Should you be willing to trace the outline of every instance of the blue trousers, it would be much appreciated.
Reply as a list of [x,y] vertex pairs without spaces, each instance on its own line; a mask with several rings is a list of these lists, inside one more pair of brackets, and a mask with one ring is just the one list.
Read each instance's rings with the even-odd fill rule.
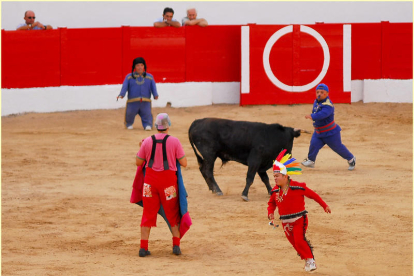
[[313,161],[315,162],[319,151],[325,144],[329,146],[332,150],[338,154],[343,158],[349,161],[350,160],[354,157],[352,153],[342,144],[340,132],[330,136],[321,138],[317,137],[316,132],[314,132],[312,137],[311,139],[308,156],[308,159]]
[[142,101],[144,102],[135,102],[127,103],[126,105],[125,120],[124,124],[128,127],[134,124],[135,116],[138,114],[141,118],[143,128],[145,129],[146,126],[151,126],[152,129],[153,121],[153,117],[151,111],[151,102],[146,102]]

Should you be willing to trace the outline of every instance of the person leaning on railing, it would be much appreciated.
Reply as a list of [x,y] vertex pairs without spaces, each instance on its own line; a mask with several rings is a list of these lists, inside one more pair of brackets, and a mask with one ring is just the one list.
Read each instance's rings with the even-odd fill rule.
[[52,29],[54,28],[50,25],[45,25],[39,22],[40,21],[35,21],[35,14],[33,11],[27,10],[29,11],[26,11],[24,16],[25,22],[17,26],[16,30],[47,30]]
[[181,25],[177,20],[173,18],[174,12],[174,11],[172,8],[166,7],[163,12],[163,16],[162,17],[155,20],[153,26],[159,28],[168,27],[170,26],[178,28],[182,26]]
[[198,25],[202,27],[204,27],[208,26],[208,22],[203,18],[198,18],[197,20],[197,12],[195,8],[189,8],[187,11],[187,17],[184,17],[182,20],[182,26],[187,26]]

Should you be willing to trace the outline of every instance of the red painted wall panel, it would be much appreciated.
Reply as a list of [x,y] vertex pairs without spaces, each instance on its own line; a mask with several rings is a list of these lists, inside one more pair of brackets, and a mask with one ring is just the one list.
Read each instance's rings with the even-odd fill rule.
[[[295,66],[299,60],[299,52],[293,50],[299,50],[295,43],[299,37],[296,34],[295,29],[293,33],[286,34],[277,41],[270,52],[269,58],[272,70],[275,75],[282,82],[288,85],[293,85],[297,80],[298,74],[297,76],[298,71],[295,70]],[[263,50],[266,41],[258,45],[253,44],[254,51],[260,54],[256,57],[250,59],[251,65],[262,67],[263,62],[261,53]],[[251,41],[257,41],[263,36],[267,37],[272,35],[274,31],[279,30],[279,28],[272,30],[272,28],[266,27],[269,32],[262,32],[257,27],[258,33],[251,30]],[[263,81],[258,76],[252,78],[255,79],[255,84],[260,86]],[[266,76],[265,72],[261,70],[260,74]],[[270,87],[269,89],[274,89],[274,87]],[[259,48],[261,44],[263,48]]]
[[240,25],[232,26],[211,26],[204,28],[197,26],[185,26],[186,44],[186,82],[202,82],[214,80],[216,82],[240,82],[240,61],[241,57],[240,46],[240,37],[241,39]]
[[104,84],[117,84],[123,81],[121,68],[122,62],[122,32],[120,28],[100,28],[98,29],[68,29],[62,33],[64,39],[66,40],[65,47],[62,52],[62,59],[67,60],[67,66],[62,69],[62,85],[72,85],[76,86]]
[[147,71],[153,75],[156,82],[159,83],[170,83],[185,82],[185,74],[186,70],[185,61],[185,29],[170,27],[165,28],[143,27],[131,27],[130,40],[130,52],[124,56],[124,64],[128,69],[128,73],[131,73],[133,59],[137,57],[144,57],[147,65]]
[[379,79],[383,78],[398,79],[412,79],[413,75],[413,27],[412,23],[396,23],[382,22],[380,23],[357,23],[352,24],[352,80],[363,79]]
[[390,41],[389,50],[389,79],[413,79],[413,25],[404,23],[390,23],[389,28],[389,43]]
[[2,30],[2,88],[26,88],[35,87],[60,86],[60,34],[58,30],[36,31],[8,31]]
[[[263,37],[268,38],[275,32],[284,27],[283,25],[278,26],[266,25],[250,25],[250,53],[255,52],[257,56],[250,55],[250,90],[260,89],[260,88],[263,83],[262,77],[267,78],[266,74],[263,68],[263,60],[262,58],[263,50],[266,44],[267,40],[263,40]],[[270,52],[269,59],[273,73],[276,75],[279,80],[291,86],[293,82],[293,51],[292,44],[293,34],[289,33],[280,38],[275,44]],[[267,83],[262,93],[270,94],[268,93],[274,94],[276,89],[273,84]],[[254,97],[248,96],[247,97],[241,96],[241,102],[242,106],[244,100],[251,102],[255,102]],[[265,99],[259,99],[262,101],[266,101],[267,104],[273,104],[273,95]],[[251,68],[261,68],[257,70]]]
[[323,51],[320,45],[316,39],[308,34],[299,32],[299,29],[297,32],[293,32],[299,34],[296,40],[298,45],[294,45],[294,52],[296,52],[294,63],[296,66],[294,70],[296,72],[293,85],[302,85],[305,83],[309,83],[316,79],[322,69],[323,63]]
[[351,76],[351,80],[374,79],[381,79],[381,23],[361,23],[359,24],[352,24],[352,29],[351,33],[352,39],[351,43],[352,53]]

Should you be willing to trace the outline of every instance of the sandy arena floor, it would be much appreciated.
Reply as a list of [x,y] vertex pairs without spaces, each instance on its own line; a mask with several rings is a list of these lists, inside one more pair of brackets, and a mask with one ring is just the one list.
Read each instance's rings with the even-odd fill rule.
[[[258,106],[216,105],[190,108],[154,108],[153,113],[168,112],[172,121],[170,134],[178,137],[182,142],[189,164],[183,171],[193,225],[181,242],[182,256],[172,255],[170,231],[160,216],[157,227],[152,230],[149,244],[152,255],[145,258],[138,257],[142,208],[129,203],[132,182],[136,171],[135,159],[139,141],[153,133],[143,131],[138,116],[132,131],[125,130],[123,126],[124,109],[37,114],[31,113],[15,116],[2,117],[2,275],[109,275],[305,275],[303,264],[285,237],[281,227],[274,229],[268,225],[267,210],[268,195],[264,186],[257,175],[249,193],[250,202],[243,202],[240,196],[245,184],[247,167],[231,161],[220,169],[221,161],[216,161],[215,176],[225,196],[212,195],[199,171],[197,162],[188,140],[188,129],[193,120],[205,117],[213,117],[273,123],[312,130],[312,123],[303,116],[311,111],[311,105],[277,106]],[[370,103],[336,104],[336,121],[342,128],[343,143],[358,157],[355,171],[347,171],[347,162],[326,147],[320,151],[315,169],[303,168],[303,175],[292,177],[296,180],[305,182],[330,205],[333,214],[326,214],[318,204],[310,199],[306,200],[309,219],[307,237],[312,243],[318,268],[314,275],[413,275],[413,108],[412,104]],[[293,156],[300,160],[306,157],[311,135],[303,134],[294,141]]]

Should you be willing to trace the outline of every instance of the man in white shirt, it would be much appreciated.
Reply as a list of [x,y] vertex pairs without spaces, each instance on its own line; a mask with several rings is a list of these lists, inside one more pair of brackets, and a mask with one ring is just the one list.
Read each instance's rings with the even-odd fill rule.
[[166,7],[163,12],[163,17],[157,19],[154,23],[154,27],[160,28],[172,26],[173,27],[181,27],[181,24],[175,19],[173,19],[174,11],[172,8]]
[[25,12],[24,20],[25,18],[25,23],[19,24],[16,29],[17,30],[46,30],[53,29],[51,25],[44,25],[41,23],[37,21],[35,23],[35,17],[36,19],[34,12],[30,10],[29,10]]

